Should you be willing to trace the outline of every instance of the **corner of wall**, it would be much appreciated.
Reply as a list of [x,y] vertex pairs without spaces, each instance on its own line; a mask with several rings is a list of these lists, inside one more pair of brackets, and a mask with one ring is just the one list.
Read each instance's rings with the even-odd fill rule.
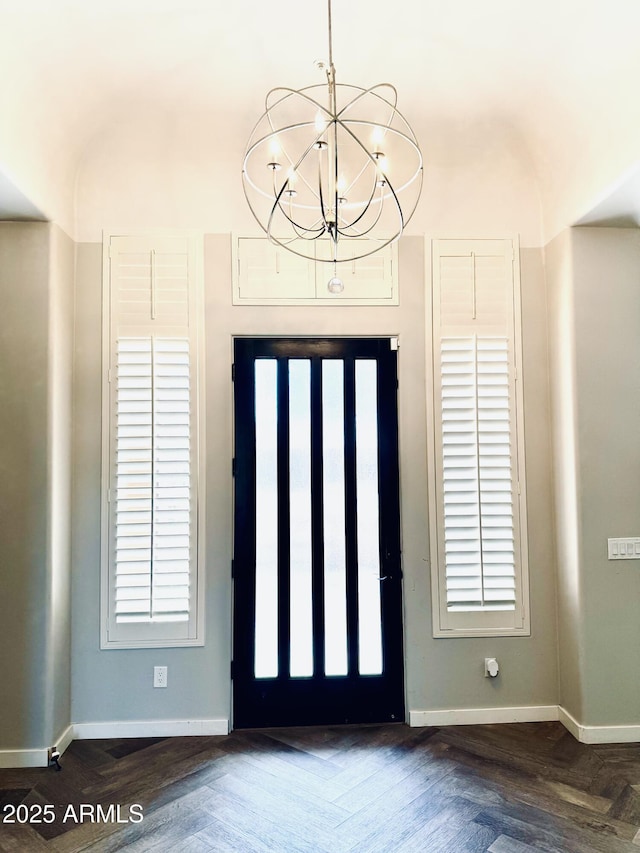
[[583,712],[584,698],[583,656],[584,652],[583,609],[581,575],[580,499],[575,331],[573,236],[571,230],[567,229],[554,238],[544,249],[548,325],[550,409],[555,533],[558,631],[558,663],[560,704],[567,708],[575,717],[580,718]]

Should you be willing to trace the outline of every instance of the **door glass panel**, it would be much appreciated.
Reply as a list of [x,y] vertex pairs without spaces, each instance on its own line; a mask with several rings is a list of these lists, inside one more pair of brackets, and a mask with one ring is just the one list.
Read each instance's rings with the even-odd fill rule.
[[376,360],[357,359],[355,363],[356,455],[357,535],[358,552],[359,673],[365,675],[382,674],[381,596],[380,581],[378,482],[377,368]]
[[313,676],[312,567],[311,490],[311,418],[310,395],[310,361],[306,359],[290,359],[289,364],[289,474],[290,496],[290,676],[296,677]]
[[344,364],[342,360],[327,359],[322,362],[323,488],[324,575],[325,595],[325,675],[332,676],[347,674],[346,547],[345,542],[345,481],[344,458]]
[[277,460],[277,361],[273,359],[256,359],[255,366],[256,514],[255,518],[256,540],[255,642],[254,666],[256,678],[278,677],[278,521]]

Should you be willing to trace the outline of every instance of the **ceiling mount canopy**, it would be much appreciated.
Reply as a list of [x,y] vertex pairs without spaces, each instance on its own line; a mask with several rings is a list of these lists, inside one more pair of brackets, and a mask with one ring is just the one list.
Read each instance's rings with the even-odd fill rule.
[[423,166],[421,152],[414,132],[397,108],[397,91],[387,82],[367,89],[337,82],[333,60],[331,4],[328,0],[329,61],[315,64],[326,73],[326,82],[297,90],[280,86],[269,91],[265,100],[265,111],[255,126],[245,150],[242,175],[245,196],[256,219],[271,241],[302,257],[333,263],[352,260],[369,255],[399,238],[417,206],[422,184]]

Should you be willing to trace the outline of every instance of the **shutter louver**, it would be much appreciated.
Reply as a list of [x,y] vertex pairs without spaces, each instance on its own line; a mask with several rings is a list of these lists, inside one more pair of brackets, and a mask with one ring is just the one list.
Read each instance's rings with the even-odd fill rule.
[[190,558],[190,409],[189,396],[190,374],[188,338],[119,338],[117,346],[116,509],[115,609],[117,622],[187,621],[189,614]]
[[107,643],[126,645],[163,644],[194,640],[196,628],[197,562],[197,441],[196,388],[197,336],[192,324],[195,282],[191,278],[188,239],[111,238],[111,405],[109,539],[109,607]]
[[441,356],[442,429],[444,528],[447,606],[451,610],[506,610],[515,608],[515,576],[508,366],[508,343],[504,338],[443,338]]
[[527,626],[524,578],[526,564],[520,520],[525,501],[519,490],[524,470],[517,430],[516,360],[515,297],[511,241],[442,241],[434,241],[433,322],[434,416],[435,430],[433,452],[436,562],[434,612],[444,636],[448,630],[474,635],[523,630]]

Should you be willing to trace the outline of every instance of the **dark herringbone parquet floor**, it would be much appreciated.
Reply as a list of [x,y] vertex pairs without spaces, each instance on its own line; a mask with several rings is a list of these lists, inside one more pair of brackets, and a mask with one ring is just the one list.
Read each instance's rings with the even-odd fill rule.
[[[0,851],[45,851],[107,853],[118,850],[193,853],[444,853],[525,853],[538,850],[565,853],[640,853],[640,745],[585,746],[579,743],[557,723],[411,729],[405,726],[340,727],[236,732],[227,737],[92,741],[75,741],[62,758],[63,770],[0,770],[0,801],[3,819],[16,810],[23,818],[39,811],[33,806],[50,804],[46,813],[56,815],[55,823],[26,825],[0,823]],[[144,816],[140,822],[124,822],[140,813],[132,805],[139,805]]]

